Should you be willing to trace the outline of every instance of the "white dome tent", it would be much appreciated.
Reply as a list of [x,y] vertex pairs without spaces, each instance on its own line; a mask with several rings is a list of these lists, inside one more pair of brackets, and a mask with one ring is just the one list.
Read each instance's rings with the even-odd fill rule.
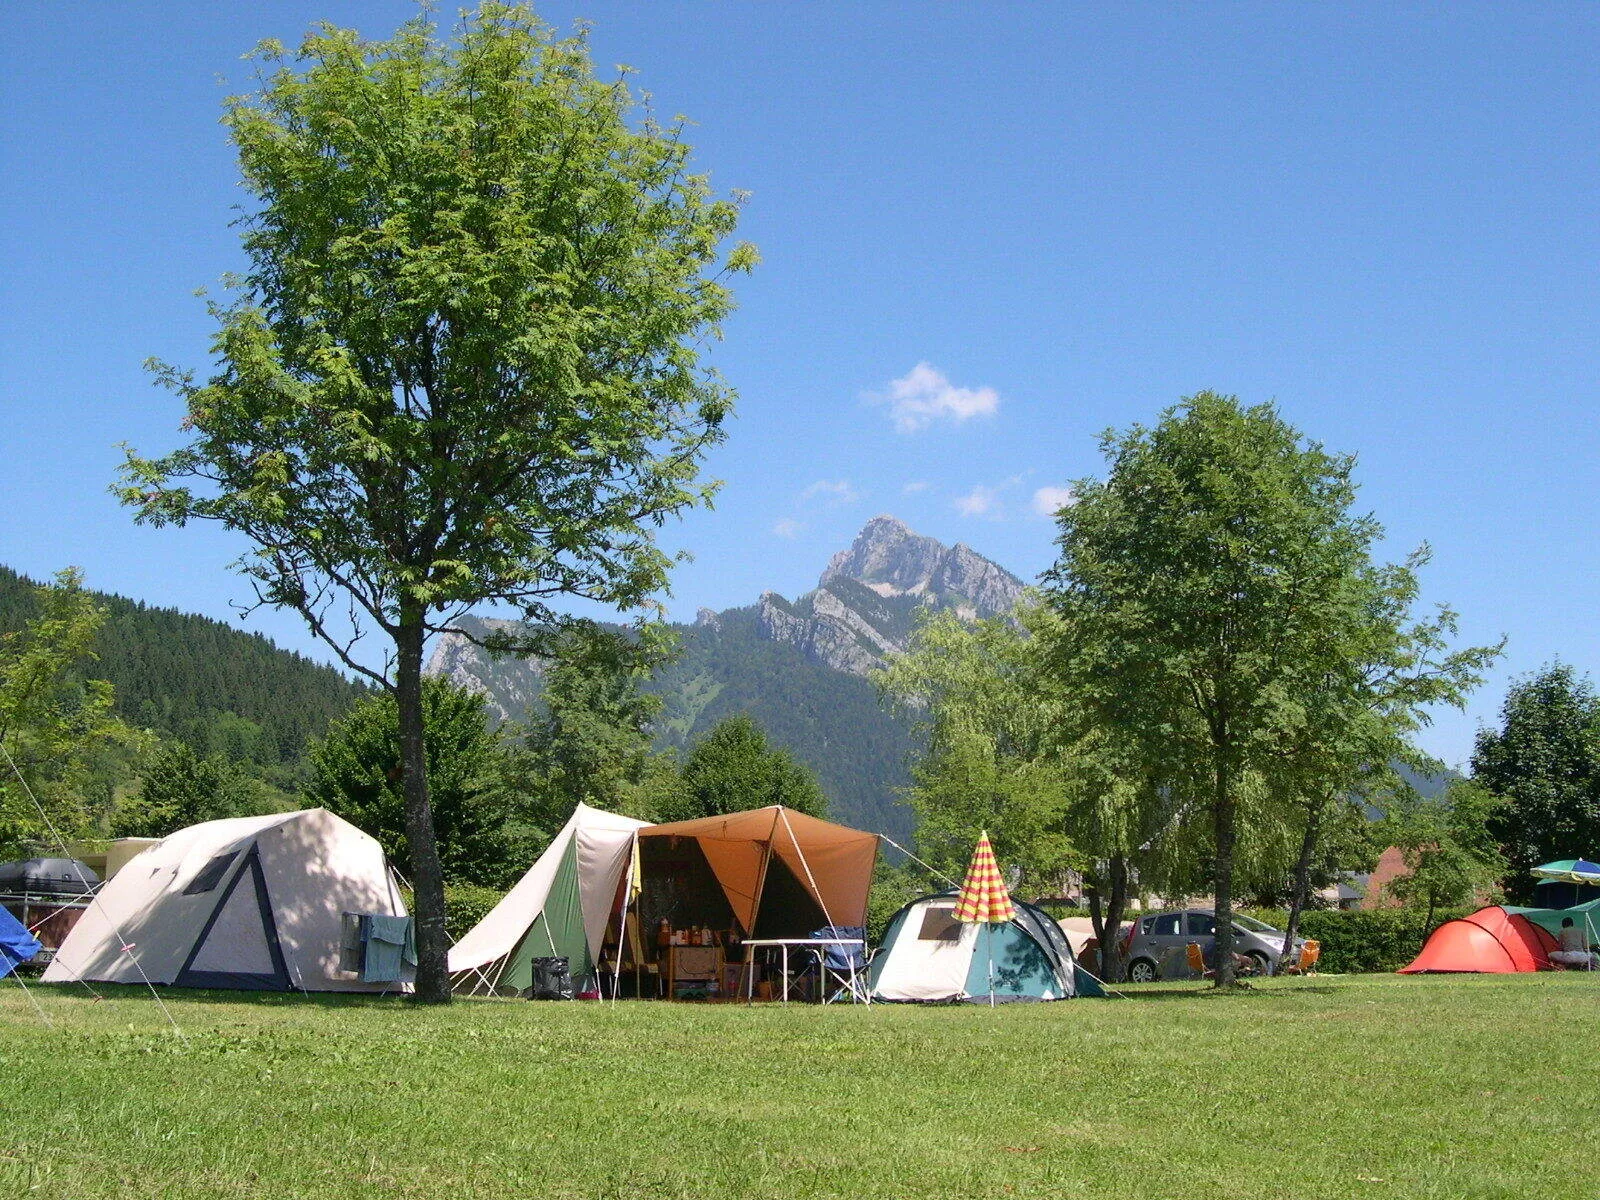
[[407,913],[378,842],[326,809],[206,822],[177,831],[139,854],[106,883],[62,945],[44,975],[45,982],[89,981],[258,990],[366,992],[409,990],[412,967],[401,964],[395,979],[370,979],[357,930],[368,928],[371,918],[405,918]]

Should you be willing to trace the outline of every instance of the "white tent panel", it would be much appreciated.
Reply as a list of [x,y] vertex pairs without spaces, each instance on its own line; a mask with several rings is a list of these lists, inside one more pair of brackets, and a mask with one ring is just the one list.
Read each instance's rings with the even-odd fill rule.
[[632,861],[636,830],[645,823],[592,810],[594,818],[576,830],[578,878],[586,941],[592,958],[598,959],[606,927],[613,913],[620,886],[626,878]]
[[931,914],[930,926],[944,927],[951,923],[955,901],[952,897],[948,903],[933,903],[913,911],[902,924],[893,943],[879,952],[887,956],[874,993],[879,998],[912,1001],[937,1001],[967,996],[966,983],[980,926],[970,923],[957,923],[958,936],[954,938],[923,937],[924,919]]
[[259,895],[254,871],[246,863],[189,967],[192,971],[272,975],[276,972],[262,914],[263,897]]
[[511,951],[544,906],[554,877],[573,835],[573,821],[569,821],[547,849],[501,901],[448,951],[448,968],[452,973],[477,968],[496,961]]
[[[62,945],[43,977],[50,982],[69,982],[80,978],[121,983],[173,983],[221,896],[220,891],[258,834],[299,814],[278,814],[267,817],[225,819],[187,827],[145,849],[103,886]],[[213,889],[185,892],[196,884],[206,868],[229,854],[237,855]],[[132,950],[124,950],[123,936]]]
[[[182,829],[143,851],[106,883],[68,936],[44,975],[50,983],[84,979],[123,983],[175,983],[236,873],[247,868],[251,851],[258,855],[270,908],[291,985],[313,991],[382,991],[385,984],[363,984],[355,974],[337,969],[344,912],[405,915],[404,905],[392,886],[381,846],[372,838],[324,809],[313,810],[210,822]],[[254,875],[241,878],[192,969],[239,975],[271,974],[270,953],[262,970],[266,933],[257,907],[254,932],[230,941],[227,930],[244,931],[255,900]]]
[[339,968],[344,913],[406,915],[405,905],[393,888],[384,853],[376,840],[328,811],[319,809],[296,814],[302,819],[278,825],[259,837],[257,843],[281,951],[292,984],[310,990],[384,990],[384,984],[360,984],[358,977]]

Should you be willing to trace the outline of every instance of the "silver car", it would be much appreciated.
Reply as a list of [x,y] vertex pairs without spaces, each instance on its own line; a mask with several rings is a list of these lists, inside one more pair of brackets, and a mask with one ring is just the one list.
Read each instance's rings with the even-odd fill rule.
[[[1131,923],[1120,945],[1129,981],[1148,982],[1164,978],[1190,978],[1195,975],[1187,960],[1189,942],[1198,943],[1209,967],[1213,963],[1216,921],[1213,909],[1194,909],[1148,915]],[[1237,912],[1233,917],[1234,951],[1252,960],[1256,974],[1273,974],[1278,968],[1285,932]],[[1297,959],[1305,939],[1297,936],[1292,944],[1291,961]]]

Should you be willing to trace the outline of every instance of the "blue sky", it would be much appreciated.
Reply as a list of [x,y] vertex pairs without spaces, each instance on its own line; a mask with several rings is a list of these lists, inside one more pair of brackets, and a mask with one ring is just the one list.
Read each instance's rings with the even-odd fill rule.
[[[764,254],[713,359],[741,393],[740,416],[709,469],[727,482],[715,511],[695,514],[668,535],[696,558],[676,574],[673,614],[751,602],[765,587],[797,595],[871,514],[887,511],[948,542],[962,540],[1029,579],[1053,559],[1052,528],[1035,501],[1100,466],[1096,437],[1207,387],[1276,403],[1306,434],[1359,456],[1363,504],[1387,524],[1392,556],[1429,541],[1426,597],[1460,609],[1464,640],[1510,639],[1506,660],[1466,714],[1441,713],[1424,746],[1454,764],[1469,755],[1473,729],[1496,713],[1508,678],[1559,657],[1589,672],[1600,666],[1596,628],[1600,205],[1600,10],[1588,5],[1371,7],[970,5],[666,3],[542,5],[552,22],[592,19],[597,63],[630,65],[663,112],[690,115],[698,161],[720,188],[753,192],[741,230]],[[239,198],[218,102],[249,79],[240,55],[260,37],[294,38],[319,18],[383,36],[414,10],[398,2],[163,3],[10,6],[0,25],[0,561],[36,575],[76,563],[95,586],[223,618],[245,590],[225,566],[243,548],[213,530],[137,530],[106,492],[124,439],[149,452],[175,444],[179,406],[141,371],[148,355],[204,369],[210,324],[193,292],[241,264],[229,209]],[[292,617],[261,614],[249,626],[315,653]]]

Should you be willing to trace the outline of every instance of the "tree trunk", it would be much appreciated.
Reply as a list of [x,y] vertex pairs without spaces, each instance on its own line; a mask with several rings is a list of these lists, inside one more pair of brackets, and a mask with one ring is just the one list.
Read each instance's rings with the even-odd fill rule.
[[451,998],[442,871],[430,806],[424,744],[425,717],[423,709],[421,659],[425,634],[420,611],[403,608],[397,643],[397,704],[399,717],[406,831],[413,889],[417,958],[415,999],[427,1003],[447,1003]]
[[1109,858],[1107,871],[1108,895],[1103,909],[1100,888],[1096,887],[1090,892],[1091,916],[1099,946],[1098,957],[1099,976],[1104,983],[1120,982],[1123,966],[1118,955],[1118,936],[1127,899],[1128,870],[1126,857],[1119,854]]
[[1216,988],[1227,988],[1235,984],[1234,941],[1232,923],[1232,886],[1233,862],[1236,839],[1236,806],[1231,790],[1231,780],[1227,765],[1219,759],[1214,770],[1213,817],[1216,852],[1214,890],[1215,894],[1215,941],[1216,963],[1214,977]]
[[1297,863],[1293,889],[1283,945],[1281,949],[1278,970],[1279,974],[1288,962],[1302,912],[1309,900],[1310,867],[1324,809],[1324,804],[1315,803],[1308,812],[1306,827]]

